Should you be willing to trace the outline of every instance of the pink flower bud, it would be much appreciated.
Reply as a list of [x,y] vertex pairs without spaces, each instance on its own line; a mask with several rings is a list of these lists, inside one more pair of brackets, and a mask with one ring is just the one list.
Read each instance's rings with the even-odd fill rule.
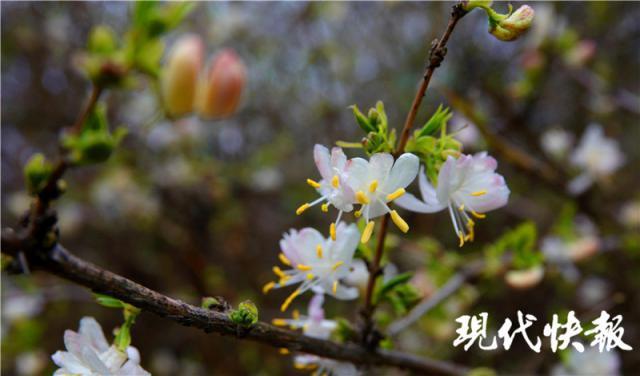
[[527,5],[523,5],[507,17],[499,21],[490,29],[490,33],[494,35],[497,38],[504,41],[511,41],[516,39],[526,31],[529,29],[534,17],[534,9]]
[[203,77],[201,77],[199,82],[196,102],[196,108],[199,115],[204,118],[221,118],[229,116],[234,113],[240,101],[242,91],[246,81],[246,71],[245,66],[241,59],[232,50],[226,49],[215,55],[211,61]]
[[198,75],[202,65],[204,49],[203,44],[199,36],[191,34],[182,37],[174,44],[170,51],[165,65],[161,73],[160,83],[161,87],[161,94],[165,110],[168,116],[174,117],[184,115],[193,111],[196,89]]

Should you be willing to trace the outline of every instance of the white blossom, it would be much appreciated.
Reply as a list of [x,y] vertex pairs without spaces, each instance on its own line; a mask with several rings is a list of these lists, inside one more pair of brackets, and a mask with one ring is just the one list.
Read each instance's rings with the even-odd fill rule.
[[594,181],[604,179],[616,171],[624,162],[624,157],[616,140],[605,137],[601,125],[591,124],[584,133],[579,145],[571,156],[571,163],[575,166],[583,170],[583,172],[569,183],[568,189],[573,194],[579,194],[583,192],[592,185]]
[[506,205],[510,192],[502,176],[496,173],[497,161],[483,152],[473,156],[463,155],[457,158],[449,156],[439,171],[437,189],[429,182],[423,169],[419,176],[419,184],[422,200],[420,200],[411,194],[407,194],[397,200],[398,205],[408,210],[421,213],[434,213],[448,208],[455,231],[460,241],[460,247],[467,241],[472,241],[474,237],[474,229],[475,223],[471,217],[482,218],[486,217],[484,213]]
[[552,157],[556,159],[562,159],[567,153],[573,142],[573,138],[572,134],[564,130],[560,129],[552,129],[547,131],[542,135],[541,140],[541,145],[544,151]]
[[[283,326],[288,326],[293,329],[302,329],[304,335],[320,339],[329,339],[331,334],[337,327],[337,322],[325,319],[323,307],[324,297],[322,294],[316,294],[311,300],[308,309],[308,316],[300,315],[295,310],[293,319],[273,319],[274,325]],[[312,355],[305,354],[303,355],[298,355],[294,357],[294,364],[297,369],[310,370],[314,370],[315,374],[328,374],[336,376],[353,376],[358,375],[357,367],[350,363],[337,361]]]
[[284,312],[289,304],[299,295],[310,289],[316,293],[325,293],[344,300],[355,299],[358,295],[358,289],[345,286],[342,282],[349,272],[358,242],[359,232],[355,224],[347,225],[342,223],[337,226],[337,239],[326,238],[319,232],[312,228],[305,228],[299,231],[293,229],[286,233],[280,243],[282,252],[279,256],[280,261],[290,268],[283,271],[277,265],[272,269],[279,278],[279,282],[268,282],[263,289],[265,293],[272,289],[297,284],[301,284],[283,303],[281,308]]
[[124,375],[128,376],[151,375],[140,366],[140,357],[136,348],[129,347],[126,352],[121,351],[113,345],[109,345],[99,324],[93,317],[83,317],[80,322],[79,332],[68,330],[64,332],[64,341],[67,351],[58,351],[51,356],[55,364],[60,367],[53,375],[78,375],[89,376]]
[[567,357],[564,365],[557,365],[551,370],[551,375],[556,376],[583,375],[602,375],[615,376],[620,375],[621,360],[619,354],[615,351],[599,352],[596,347],[585,347],[584,352],[577,351],[572,347]]
[[369,161],[362,158],[355,158],[348,160],[340,147],[333,148],[331,154],[324,146],[316,145],[314,149],[314,159],[322,177],[319,182],[307,178],[307,183],[316,189],[321,197],[312,202],[301,205],[295,212],[299,215],[312,206],[322,203],[322,210],[326,213],[330,204],[339,210],[337,220],[330,225],[330,235],[334,241],[336,237],[335,230],[344,212],[351,212],[356,204],[362,205],[354,214],[356,217],[365,216],[366,226],[361,238],[362,242],[367,242],[372,234],[374,226],[372,219],[390,212],[393,222],[405,233],[409,227],[395,210],[391,210],[387,204],[401,196],[405,193],[404,188],[414,180],[418,170],[419,160],[415,155],[408,153],[403,154],[394,162],[393,156],[388,153],[379,153],[372,155]]
[[419,160],[415,155],[408,153],[403,154],[394,162],[393,155],[386,153],[376,153],[368,161],[362,158],[354,158],[348,167],[347,178],[348,183],[355,193],[356,202],[361,205],[360,209],[355,213],[356,217],[363,216],[367,224],[360,240],[364,243],[368,241],[373,231],[374,225],[373,219],[382,215],[389,213],[392,220],[400,230],[406,233],[410,228],[395,210],[391,210],[387,204],[399,198],[405,194],[405,189],[415,178],[418,172]]

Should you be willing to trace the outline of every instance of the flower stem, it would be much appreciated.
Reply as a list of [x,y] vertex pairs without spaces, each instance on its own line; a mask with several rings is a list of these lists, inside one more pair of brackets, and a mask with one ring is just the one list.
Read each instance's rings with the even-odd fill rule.
[[[436,68],[440,66],[446,54],[446,46],[451,34],[459,20],[468,12],[463,9],[461,2],[453,6],[450,18],[446,29],[441,38],[433,42],[429,54],[429,62],[423,75],[423,78],[414,98],[411,107],[404,124],[398,146],[395,152],[396,157],[403,153],[420,106],[427,90],[432,76]],[[388,227],[389,214],[386,214],[381,221],[373,262],[369,264],[369,276],[365,298],[365,306],[361,313],[364,322],[362,328],[361,338],[364,346],[370,349],[375,349],[379,341],[382,337],[374,330],[373,315],[376,307],[373,302],[373,292],[375,285],[377,279],[381,273],[381,269],[380,264],[384,248],[384,244]]]

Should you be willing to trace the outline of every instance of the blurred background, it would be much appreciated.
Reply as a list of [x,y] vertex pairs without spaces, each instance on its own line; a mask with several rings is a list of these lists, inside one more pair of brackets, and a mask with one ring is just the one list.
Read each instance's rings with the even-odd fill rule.
[[[126,125],[130,132],[107,164],[73,170],[67,177],[69,191],[57,204],[62,244],[79,256],[165,294],[199,305],[201,296],[221,295],[234,305],[248,298],[257,303],[262,321],[282,316],[278,308],[289,291],[278,290],[262,296],[262,285],[271,279],[280,237],[288,229],[310,226],[325,230],[333,219],[316,209],[296,217],[295,209],[315,196],[304,180],[317,177],[311,151],[315,143],[330,145],[338,140],[359,141],[362,135],[347,107],[353,104],[365,109],[383,100],[392,126],[400,129],[414,95],[431,41],[444,31],[451,3],[202,3],[167,40],[168,45],[187,31],[202,36],[208,56],[226,47],[235,50],[247,67],[247,82],[237,114],[220,121],[203,121],[193,117],[165,121],[151,84],[141,81],[132,91],[116,90],[106,94],[111,125]],[[536,354],[519,338],[508,352],[452,347],[458,315],[488,312],[490,334],[518,310],[538,316],[533,332],[542,337],[542,328],[552,315],[574,310],[585,326],[603,310],[623,315],[624,339],[635,350],[588,358],[611,372],[634,374],[640,370],[640,197],[638,193],[640,122],[640,8],[637,3],[546,3],[531,4],[537,13],[532,31],[513,43],[500,42],[487,33],[486,17],[479,10],[465,17],[453,34],[445,62],[436,72],[416,124],[424,123],[440,103],[453,108],[452,129],[464,129],[459,135],[468,154],[488,148],[481,126],[504,138],[521,151],[544,161],[571,177],[579,174],[567,159],[589,124],[598,122],[624,153],[624,165],[575,201],[562,188],[543,184],[536,172],[524,172],[490,148],[512,192],[509,204],[478,223],[476,240],[460,250],[447,213],[428,215],[402,214],[413,228],[405,238],[392,229],[390,260],[399,271],[416,271],[412,282],[423,297],[429,297],[459,269],[484,255],[486,248],[506,231],[529,219],[538,226],[537,252],[542,252],[544,243],[558,238],[561,219],[576,238],[597,238],[599,246],[585,256],[547,255],[542,279],[533,283],[507,283],[502,272],[487,272],[472,281],[393,340],[395,348],[475,367],[488,367],[507,374],[549,374],[563,367],[567,373],[580,373],[574,353],[552,353],[545,338],[542,354]],[[130,3],[2,3],[2,131],[2,226],[14,226],[29,207],[22,174],[24,163],[38,150],[54,158],[61,129],[73,123],[91,85],[72,64],[93,26],[104,23],[119,31],[130,23]],[[50,374],[55,368],[48,356],[63,348],[63,330],[76,329],[81,316],[94,315],[107,331],[121,323],[121,312],[96,305],[89,291],[44,273],[23,276],[2,274],[2,372],[8,374]],[[157,375],[294,374],[290,358],[267,346],[203,333],[142,313],[133,329],[133,344],[140,349],[144,368]],[[328,317],[357,318],[356,305],[328,299],[325,308]],[[385,306],[378,317],[382,325],[399,317]],[[304,312],[309,297],[303,297],[293,304]]]

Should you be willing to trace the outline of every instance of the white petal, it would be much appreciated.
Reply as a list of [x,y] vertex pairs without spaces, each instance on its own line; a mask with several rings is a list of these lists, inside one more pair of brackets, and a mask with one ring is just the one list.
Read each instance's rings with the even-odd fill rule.
[[335,295],[332,290],[331,292],[329,293],[337,299],[344,300],[351,300],[356,298],[359,296],[359,292],[357,288],[353,287],[346,287],[345,285],[339,284],[338,284]]
[[324,319],[324,309],[323,311],[324,295],[322,294],[315,294],[311,300],[309,304],[308,311],[309,316],[312,320],[320,322]]
[[129,360],[139,364],[141,362],[140,358],[140,354],[137,348],[132,346],[128,346],[126,352]]
[[438,212],[446,208],[447,206],[446,204],[434,203],[427,203],[418,199],[411,193],[407,193],[402,196],[394,201],[395,204],[407,210],[420,213],[433,213]]
[[120,369],[127,359],[127,354],[117,349],[115,346],[110,346],[108,350],[100,354],[99,353],[99,358],[103,364],[104,363],[107,368],[113,371]]
[[418,157],[410,153],[404,153],[396,160],[384,184],[383,190],[388,193],[392,193],[398,189],[407,187],[415,178],[418,172],[419,166],[419,161]]
[[112,371],[116,370],[111,370],[103,363],[95,352],[95,351],[88,347],[85,347],[82,352],[82,357],[84,362],[92,371],[101,375],[110,375]]
[[137,363],[130,360],[126,362],[122,368],[115,375],[128,376],[149,376],[152,374],[145,370]]
[[439,172],[437,186],[436,190],[437,196],[439,202],[448,202],[452,187],[452,181],[455,177],[456,159],[450,156],[449,156],[445,162],[441,167]]
[[369,162],[361,158],[353,158],[347,162],[345,169],[345,175],[347,183],[353,191],[357,191],[362,189],[366,189],[369,182]]
[[80,321],[79,333],[90,341],[91,345],[99,352],[106,351],[109,347],[100,324],[92,317],[83,317]]
[[340,171],[340,172],[344,170],[346,164],[347,158],[345,154],[341,148],[339,147],[334,147],[331,151],[331,166],[333,167],[334,171],[336,170]]
[[72,354],[81,359],[83,349],[87,347],[92,347],[88,339],[89,338],[84,337],[77,333],[71,330],[66,330],[63,337],[66,349]]
[[341,261],[348,265],[352,264],[351,263],[360,238],[360,234],[356,224],[345,225],[344,223],[341,223],[336,230],[336,241],[331,244],[331,257],[334,262]]
[[428,179],[424,170],[424,166],[422,166],[419,176],[419,186],[423,201],[429,204],[434,205],[438,204],[438,200],[436,196],[436,191],[432,184],[428,180]]
[[331,167],[329,150],[322,145],[316,144],[314,147],[314,160],[317,167],[323,179],[330,181],[334,174]]
[[53,354],[51,358],[56,365],[62,368],[70,373],[75,374],[73,373],[81,374],[89,372],[89,370],[84,364],[82,360],[69,352],[58,351]]
[[370,157],[369,163],[370,175],[370,180],[377,180],[381,182],[385,180],[390,172],[394,162],[393,156],[388,153],[376,153]]
[[380,201],[373,201],[375,202],[371,202],[368,206],[368,217],[369,219],[373,219],[385,214],[388,212],[387,206],[383,205]]

